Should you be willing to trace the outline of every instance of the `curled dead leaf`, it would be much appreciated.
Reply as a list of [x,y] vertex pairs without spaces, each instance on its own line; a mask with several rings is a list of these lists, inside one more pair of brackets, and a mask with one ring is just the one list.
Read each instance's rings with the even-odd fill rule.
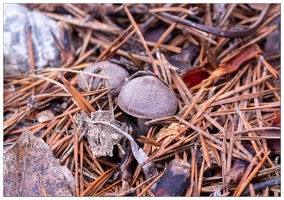
[[54,114],[49,110],[44,110],[40,112],[36,115],[36,117],[37,121],[41,123],[42,123],[53,118],[54,118]]
[[215,69],[214,71],[210,72],[210,76],[208,77],[205,76],[203,71],[201,69],[197,74],[198,76],[193,78],[193,76],[187,74],[192,74],[192,72],[190,71],[183,75],[183,79],[186,84],[188,85],[192,84],[191,82],[197,83],[201,80],[202,81],[198,84],[194,86],[190,86],[192,91],[195,91],[199,89],[203,86],[208,86],[212,83],[218,78],[227,74],[231,74],[237,70],[246,63],[254,58],[261,53],[260,47],[256,44],[254,44],[240,49],[229,55],[219,64],[219,68]]
[[[177,123],[173,123],[171,124],[170,124],[168,128],[163,128],[158,132],[157,137],[157,141],[161,141],[164,138],[168,136],[177,136],[186,126],[182,124],[181,125]],[[185,137],[185,132],[183,132],[183,133],[179,135],[179,139],[181,139]]]
[[[186,132],[182,131],[185,127],[185,125],[181,125],[177,123],[171,123],[168,128],[161,128],[159,132],[157,133],[156,140],[157,142],[162,143],[162,147],[163,146],[167,145],[174,140],[180,140],[184,138],[185,137],[185,133]],[[154,146],[154,150],[156,149]]]

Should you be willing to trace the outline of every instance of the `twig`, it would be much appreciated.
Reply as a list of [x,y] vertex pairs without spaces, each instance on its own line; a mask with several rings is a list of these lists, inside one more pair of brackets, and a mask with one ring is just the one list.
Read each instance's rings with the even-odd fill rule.
[[[274,178],[261,182],[253,184],[250,183],[249,186],[249,188],[246,188],[242,194],[242,196],[248,195],[249,193],[253,194],[250,196],[256,196],[255,193],[251,193],[251,189],[252,190],[253,192],[257,192],[269,186],[269,187],[274,186],[280,185],[281,183],[281,178],[280,176],[275,178]],[[252,189],[250,188],[253,188],[253,191]]]
[[220,29],[213,27],[206,26],[201,24],[198,24],[188,20],[183,20],[176,16],[163,12],[158,13],[158,15],[160,15],[173,21],[176,22],[192,27],[196,28],[196,29],[204,31],[221,37],[232,38],[239,38],[248,36],[252,34],[260,27],[265,16],[267,12],[270,5],[271,4],[266,4],[266,5],[262,11],[257,21],[248,29],[244,31],[229,31]]

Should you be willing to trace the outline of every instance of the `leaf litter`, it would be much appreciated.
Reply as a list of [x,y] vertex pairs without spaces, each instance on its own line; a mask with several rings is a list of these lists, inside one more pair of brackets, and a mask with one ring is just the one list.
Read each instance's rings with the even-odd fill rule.
[[[28,40],[28,55],[31,69],[26,73],[4,74],[4,196],[242,196],[280,196],[281,181],[280,177],[281,161],[280,140],[281,136],[280,111],[281,94],[280,89],[281,72],[280,61],[280,4],[169,4],[22,4],[31,10],[36,9],[42,14],[56,21],[60,30],[60,36],[52,32],[55,46],[60,53],[61,64],[56,66],[39,67],[32,46],[39,42],[32,39],[33,30],[22,36]],[[141,120],[126,113],[119,107],[117,94],[131,80],[144,75],[157,77],[162,85],[169,88],[177,100],[177,108],[175,114],[158,118]],[[111,79],[120,73],[110,73],[103,63],[116,65],[129,73],[113,86]],[[157,90],[155,95],[150,94],[156,103],[163,102],[163,96]],[[143,83],[138,91],[129,94],[143,100],[140,93],[147,88]],[[90,71],[83,70],[95,65],[100,67]],[[79,114],[84,120],[76,120]],[[176,183],[168,186],[169,181]]]

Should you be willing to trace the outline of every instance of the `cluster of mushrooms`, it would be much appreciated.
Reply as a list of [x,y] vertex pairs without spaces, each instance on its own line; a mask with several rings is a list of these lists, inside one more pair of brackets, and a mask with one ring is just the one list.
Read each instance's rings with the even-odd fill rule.
[[[117,103],[120,109],[125,113],[136,119],[136,124],[139,129],[136,138],[137,138],[141,135],[146,135],[150,127],[146,126],[145,122],[149,120],[170,116],[176,114],[178,103],[175,93],[157,77],[150,73],[144,73],[144,75],[137,75],[137,73],[130,76],[129,72],[123,67],[117,64],[112,63],[108,61],[103,61],[91,65],[85,68],[82,72],[89,72],[107,76],[112,78],[106,80],[111,96],[118,94],[118,99]],[[100,78],[96,78],[92,81],[92,85],[88,86],[91,77],[87,75],[78,76],[78,86],[86,91],[88,87],[91,90],[99,88]]]

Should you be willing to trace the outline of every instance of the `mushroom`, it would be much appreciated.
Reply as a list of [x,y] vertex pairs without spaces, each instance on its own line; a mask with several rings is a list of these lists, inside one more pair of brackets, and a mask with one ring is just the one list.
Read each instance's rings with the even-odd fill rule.
[[146,126],[145,122],[151,119],[155,119],[164,117],[172,115],[176,112],[178,104],[177,99],[174,92],[164,84],[157,78],[151,75],[145,75],[147,76],[137,77],[126,83],[121,89],[118,95],[118,106],[126,113],[130,115],[137,118],[137,124],[140,129],[140,133],[137,133],[137,139],[141,134],[146,135],[150,127]]
[[[84,72],[88,72],[92,73],[97,72],[97,74],[103,75],[111,77],[110,79],[107,79],[108,86],[112,95],[114,95],[119,87],[124,83],[125,79],[129,77],[129,75],[128,71],[124,68],[116,64],[112,63],[108,61],[102,61],[104,62],[99,62],[91,65],[87,67],[82,71]],[[78,78],[78,86],[83,89],[87,88],[86,87],[85,83],[81,74]],[[93,82],[92,83],[91,90],[97,89],[98,86],[101,79],[99,78],[94,78]],[[87,82],[88,84],[89,82],[91,77],[87,75],[83,75]],[[103,67],[104,71],[99,69]]]

